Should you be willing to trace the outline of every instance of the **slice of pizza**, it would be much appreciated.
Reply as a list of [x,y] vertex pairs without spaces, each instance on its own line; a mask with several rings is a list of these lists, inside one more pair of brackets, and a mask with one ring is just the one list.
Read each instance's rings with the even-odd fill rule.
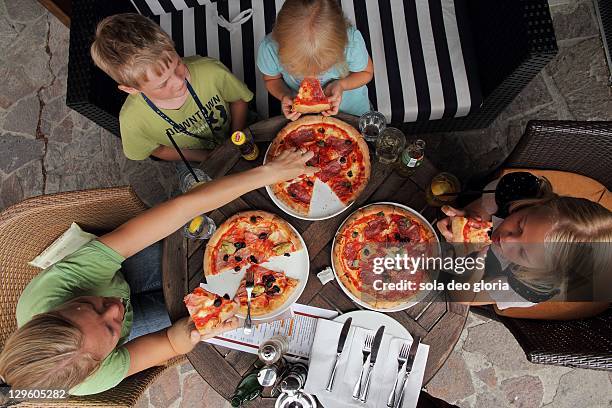
[[294,112],[307,113],[319,113],[330,109],[331,105],[327,97],[324,93],[320,81],[316,78],[305,78],[301,83],[297,96],[294,100],[292,109]]
[[[252,265],[248,268],[254,272],[254,287],[251,298],[251,317],[260,316],[272,312],[282,306],[296,289],[298,285],[299,280],[286,276],[285,272],[274,271],[258,265]],[[239,313],[245,316],[247,312],[247,295],[245,287],[246,283],[245,279],[243,279],[237,292],[236,296],[240,304]]]
[[193,321],[197,329],[201,334],[205,334],[220,324],[233,316],[237,310],[237,303],[230,299],[228,295],[220,296],[210,292],[200,287],[196,287],[193,292],[184,296],[184,302]]
[[474,244],[483,244],[482,247],[491,243],[489,232],[492,227],[492,222],[488,221],[480,221],[472,218],[464,217],[453,217],[452,226],[453,242],[460,242]]
[[280,200],[294,211],[305,216],[309,214],[311,201],[314,187],[314,177],[304,176],[300,176],[299,178],[291,180],[287,182],[278,183],[271,186],[272,191]]

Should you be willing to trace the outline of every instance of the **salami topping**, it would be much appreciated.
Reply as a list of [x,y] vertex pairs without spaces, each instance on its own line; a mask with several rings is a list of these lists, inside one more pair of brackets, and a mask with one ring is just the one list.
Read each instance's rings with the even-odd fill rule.
[[311,195],[309,191],[300,183],[302,182],[298,182],[290,185],[287,190],[292,197],[302,202],[306,203],[310,202]]
[[348,155],[353,149],[353,143],[344,143],[347,141],[336,137],[329,137],[326,139],[326,143],[331,146],[334,150],[338,152],[339,155],[344,156]]
[[321,167],[321,172],[317,176],[324,182],[328,181],[331,178],[339,173],[342,169],[341,165],[337,160],[333,160]]
[[377,218],[367,223],[367,224],[364,230],[364,234],[367,239],[372,239],[380,235],[382,231],[386,229],[388,225],[384,218]]
[[315,133],[314,129],[308,128],[302,128],[304,129],[299,129],[290,134],[287,138],[290,144],[295,145],[293,146],[298,146],[306,142],[309,142],[315,140]]

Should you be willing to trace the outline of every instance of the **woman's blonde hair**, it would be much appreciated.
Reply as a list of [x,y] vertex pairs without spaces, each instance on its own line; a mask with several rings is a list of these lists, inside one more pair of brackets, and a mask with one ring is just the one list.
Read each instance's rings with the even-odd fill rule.
[[307,77],[316,76],[327,71],[336,65],[344,76],[348,73],[345,57],[345,49],[348,43],[347,29],[350,25],[343,13],[338,1],[334,0],[287,0],[279,12],[272,33],[273,38],[278,44],[280,62],[289,74],[299,77]]
[[156,75],[160,75],[171,65],[173,60],[178,57],[172,39],[155,23],[146,17],[133,13],[125,13],[106,17],[97,26],[94,40],[89,51],[95,64],[119,84],[137,88],[147,79],[147,71],[152,70]]
[[39,388],[52,389],[70,389],[81,383],[98,368],[101,362],[82,349],[82,342],[83,336],[80,330],[58,313],[53,311],[34,316],[31,320],[18,329],[8,338],[0,355],[0,375],[9,386],[19,389]]
[[588,282],[592,283],[592,274],[610,267],[612,235],[612,212],[598,203],[582,198],[559,196],[549,192],[540,198],[516,201],[510,205],[510,214],[523,209],[533,207],[544,209],[551,219],[553,225],[546,235],[544,241],[544,247],[546,255],[546,261],[542,268],[537,269],[520,267],[513,268],[512,272],[515,277],[531,289],[540,294],[550,293],[556,289],[566,290],[570,284],[573,288],[581,283]]

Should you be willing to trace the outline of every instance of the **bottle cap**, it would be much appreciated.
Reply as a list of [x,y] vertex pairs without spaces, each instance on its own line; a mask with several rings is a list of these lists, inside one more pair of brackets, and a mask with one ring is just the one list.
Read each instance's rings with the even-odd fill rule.
[[231,140],[235,145],[239,146],[244,144],[247,140],[247,138],[244,132],[240,131],[236,131],[231,135]]

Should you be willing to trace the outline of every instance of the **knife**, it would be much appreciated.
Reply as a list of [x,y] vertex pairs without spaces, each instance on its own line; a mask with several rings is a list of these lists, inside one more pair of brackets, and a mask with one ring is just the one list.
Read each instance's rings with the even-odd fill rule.
[[402,407],[404,396],[406,389],[407,384],[407,380],[412,370],[413,365],[417,351],[421,341],[421,339],[419,336],[415,336],[411,345],[410,348],[406,364],[406,370],[402,381],[401,392],[396,404],[394,408],[398,408]]
[[364,388],[362,394],[359,398],[361,402],[366,402],[367,400],[372,372],[377,359],[377,355],[381,344],[384,332],[385,326],[380,326],[376,332],[373,342],[372,346],[372,350],[370,356],[370,361],[366,376],[366,380]]
[[338,341],[337,347],[337,351],[332,371],[331,371],[329,379],[326,388],[328,392],[332,390],[333,384],[334,379],[340,357],[344,347],[347,337],[352,321],[350,316],[344,323]]

